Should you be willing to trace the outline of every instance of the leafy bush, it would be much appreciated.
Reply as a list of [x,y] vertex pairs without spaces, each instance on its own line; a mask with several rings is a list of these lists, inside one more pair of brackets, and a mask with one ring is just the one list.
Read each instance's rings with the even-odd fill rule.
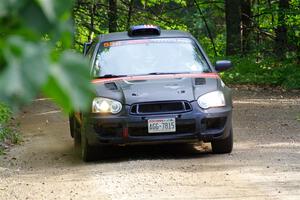
[[11,122],[12,115],[12,111],[5,105],[0,103],[0,155],[4,153],[4,144],[6,143],[17,144],[21,142],[21,137],[18,131],[17,130],[16,125]]
[[300,66],[292,60],[279,61],[275,59],[269,58],[256,59],[253,55],[248,57],[233,57],[229,58],[234,63],[234,69],[226,72],[222,73],[222,77],[226,83],[233,84],[248,84],[259,85],[280,86],[287,89],[300,89]]
[[7,123],[10,118],[12,113],[10,109],[6,106],[5,105],[0,103],[0,126],[6,123]]

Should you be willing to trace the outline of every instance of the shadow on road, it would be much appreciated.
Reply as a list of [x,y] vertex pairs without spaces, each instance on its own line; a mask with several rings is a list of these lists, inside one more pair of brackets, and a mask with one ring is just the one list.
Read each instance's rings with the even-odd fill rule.
[[[176,159],[187,159],[202,158],[210,156],[209,151],[203,149],[198,146],[191,144],[159,144],[161,145],[129,146],[113,146],[105,147],[104,152],[99,151],[99,156],[95,155],[95,162],[100,163],[106,163],[125,162],[131,160],[131,161],[142,160],[153,160]],[[102,158],[102,153],[105,154],[105,158]],[[80,157],[77,155],[78,159]]]

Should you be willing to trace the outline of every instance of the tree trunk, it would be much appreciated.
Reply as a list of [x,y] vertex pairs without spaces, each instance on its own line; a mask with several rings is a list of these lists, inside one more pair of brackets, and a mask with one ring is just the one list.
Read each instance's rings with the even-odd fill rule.
[[278,58],[283,59],[284,59],[287,49],[287,44],[288,38],[287,33],[287,29],[285,21],[286,16],[286,12],[289,7],[289,0],[279,0],[278,15],[278,23],[277,27],[275,31],[276,32],[275,45],[275,52]]
[[226,54],[228,55],[232,55],[239,54],[241,51],[241,29],[240,25],[241,19],[240,8],[241,8],[240,4],[240,0],[225,0],[225,5],[226,25],[226,31],[227,35],[226,42],[227,43],[226,50]]
[[251,7],[251,0],[241,0],[241,14],[242,32],[242,50],[243,54],[247,54],[250,50],[250,45],[251,23],[252,14]]
[[93,1],[91,6],[90,4],[90,23],[89,38],[90,42],[93,38],[94,31],[95,29],[94,25],[94,21],[96,9],[96,6]]
[[196,6],[203,21],[205,25],[206,29],[208,33],[208,35],[211,41],[211,45],[212,44],[215,56],[217,56],[217,54],[216,50],[215,45],[212,34],[209,27],[206,19],[199,5],[196,0],[194,0],[194,3]]
[[117,30],[117,0],[109,0],[109,3],[108,18],[109,32],[116,32]]
[[127,29],[131,28],[130,27],[132,14],[133,8],[134,0],[130,0],[129,5],[128,13],[127,20]]

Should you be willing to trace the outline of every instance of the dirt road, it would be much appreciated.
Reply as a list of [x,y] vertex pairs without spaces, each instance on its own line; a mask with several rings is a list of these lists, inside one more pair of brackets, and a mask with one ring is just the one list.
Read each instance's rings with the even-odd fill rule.
[[137,147],[123,147],[112,149],[113,155],[112,159],[87,164],[82,162],[73,152],[73,142],[69,135],[68,121],[54,105],[45,99],[38,99],[30,106],[26,107],[20,117],[21,127],[24,137],[24,143],[11,149],[7,155],[0,157],[0,200],[10,199],[115,199],[286,199],[300,199],[300,121],[296,120],[300,113],[300,98],[299,93],[273,93],[265,91],[234,91],[234,131],[235,141],[233,153],[228,155],[211,155],[210,144],[203,147],[188,145],[172,145]]

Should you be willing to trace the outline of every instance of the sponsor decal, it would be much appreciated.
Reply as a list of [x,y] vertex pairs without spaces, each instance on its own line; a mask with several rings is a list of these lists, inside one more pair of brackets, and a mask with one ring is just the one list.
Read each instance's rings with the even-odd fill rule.
[[138,44],[158,43],[189,43],[193,42],[189,39],[187,38],[163,38],[159,39],[148,39],[130,40],[114,41],[108,42],[104,42],[103,45],[104,48],[119,46],[129,45]]

